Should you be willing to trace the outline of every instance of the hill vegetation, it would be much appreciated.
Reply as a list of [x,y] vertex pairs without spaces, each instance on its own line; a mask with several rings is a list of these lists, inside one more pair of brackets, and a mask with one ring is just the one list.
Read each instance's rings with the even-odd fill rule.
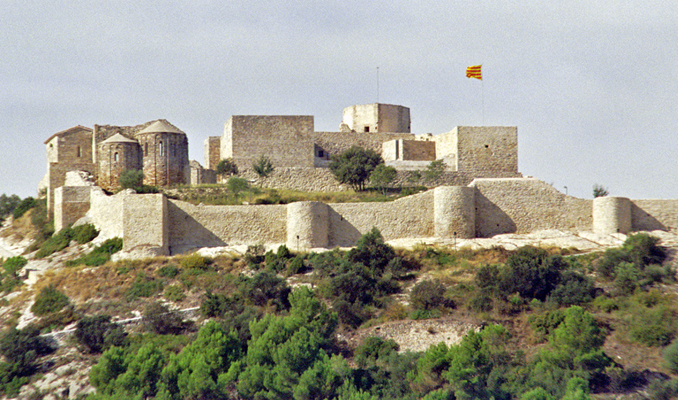
[[[22,330],[16,327],[17,318],[3,318],[4,331],[0,336],[0,392],[13,396],[63,356],[39,334],[72,326],[77,329],[67,346],[90,366],[89,382],[97,391],[89,399],[145,398],[168,399],[236,398],[249,399],[490,399],[586,399],[603,393],[616,394],[645,390],[654,398],[670,398],[678,393],[678,304],[675,293],[675,273],[667,250],[653,237],[643,233],[629,236],[623,246],[598,253],[580,254],[557,248],[524,247],[514,251],[497,248],[476,251],[420,246],[412,250],[397,250],[386,244],[379,231],[372,229],[350,251],[334,250],[322,253],[294,253],[284,246],[266,252],[262,246],[250,246],[246,254],[205,257],[197,254],[113,262],[108,259],[120,240],[91,245],[88,254],[74,254],[64,266],[46,273],[34,286],[36,319]],[[477,327],[456,344],[437,344],[422,352],[408,352],[405,345],[383,337],[366,337],[355,345],[344,339],[382,323],[447,318],[466,321]],[[8,293],[22,288],[25,257],[1,260],[3,285]],[[88,228],[69,228],[52,236],[42,246],[67,236],[66,246],[51,254],[65,254],[77,240],[86,243],[96,234]],[[18,310],[25,306],[26,295],[2,302],[2,308]],[[144,322],[136,327],[124,327],[115,321],[141,314]],[[198,306],[197,320],[175,311]],[[15,223],[32,218],[30,210]]]

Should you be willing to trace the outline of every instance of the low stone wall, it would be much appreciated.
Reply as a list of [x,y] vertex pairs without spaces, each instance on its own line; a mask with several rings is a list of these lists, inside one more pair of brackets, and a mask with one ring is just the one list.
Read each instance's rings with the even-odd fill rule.
[[433,203],[433,190],[385,203],[352,203],[330,204],[329,223],[329,247],[342,246],[353,246],[362,235],[370,231],[373,227],[377,227],[386,240],[405,238],[434,237]]
[[197,206],[186,202],[175,200],[168,200],[168,216],[169,250],[170,254],[174,254],[188,251],[203,247],[214,247],[231,245],[265,243],[269,244],[286,243],[287,205],[220,206]]
[[593,200],[579,199],[560,193],[548,184],[532,178],[502,178],[498,179],[476,179],[468,186],[444,186],[390,202],[325,204],[317,202],[299,202],[286,205],[198,206],[178,200],[169,200],[160,194],[139,195],[126,192],[107,197],[99,188],[91,188],[91,206],[86,218],[100,229],[104,237],[119,236],[124,238],[124,251],[135,257],[187,252],[198,248],[258,244],[276,245],[284,243],[294,249],[345,247],[354,245],[361,236],[376,227],[387,240],[436,237],[445,239],[483,237],[509,233],[525,233],[550,229],[573,232],[590,231],[595,227],[608,233],[624,230],[672,230],[678,228],[678,200],[630,200],[623,198],[597,199],[595,205]]
[[656,199],[654,200],[631,200],[631,222],[633,230],[644,230],[648,231],[655,230],[668,230],[673,231],[678,230],[678,200],[673,199],[667,200]]
[[539,230],[554,229],[565,231],[580,231],[592,229],[592,200],[579,199],[559,192],[549,185],[536,179],[530,178],[503,178],[499,179],[476,179],[469,185],[477,189],[475,197],[476,217],[476,237],[490,237],[498,234],[511,233],[526,233]]

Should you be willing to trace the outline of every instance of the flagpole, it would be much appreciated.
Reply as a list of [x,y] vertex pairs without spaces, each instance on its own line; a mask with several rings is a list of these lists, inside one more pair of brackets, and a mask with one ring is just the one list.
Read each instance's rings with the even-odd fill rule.
[[485,112],[484,93],[484,82],[485,81],[481,80],[481,89],[482,107],[482,125],[485,126]]

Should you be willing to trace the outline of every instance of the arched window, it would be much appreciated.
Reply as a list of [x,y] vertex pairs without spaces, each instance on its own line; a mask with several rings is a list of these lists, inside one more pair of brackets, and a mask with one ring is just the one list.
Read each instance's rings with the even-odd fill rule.
[[160,156],[163,156],[163,143],[164,142],[160,141],[158,147],[158,152]]
[[118,152],[115,152],[114,155],[114,162],[118,162],[119,158],[119,156]]

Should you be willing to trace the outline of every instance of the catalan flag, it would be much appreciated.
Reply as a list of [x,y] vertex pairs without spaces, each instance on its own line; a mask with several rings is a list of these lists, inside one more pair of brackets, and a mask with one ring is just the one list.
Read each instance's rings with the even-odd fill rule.
[[477,79],[482,80],[481,67],[481,65],[477,65],[475,66],[471,66],[467,67],[466,72],[466,76],[469,78],[473,78]]

